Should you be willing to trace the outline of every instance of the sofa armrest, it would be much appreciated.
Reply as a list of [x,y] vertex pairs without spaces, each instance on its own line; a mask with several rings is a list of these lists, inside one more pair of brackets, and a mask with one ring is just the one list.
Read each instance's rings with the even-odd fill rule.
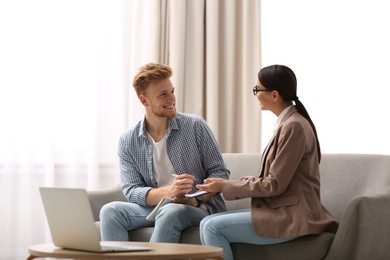
[[100,209],[106,204],[110,202],[117,201],[127,201],[123,193],[119,184],[109,188],[100,190],[93,190],[87,191],[87,192],[91,206],[93,215],[95,221],[99,221],[99,217]]
[[390,259],[390,252],[388,244],[390,240],[390,193],[386,192],[381,194],[358,196],[349,202],[342,216],[339,227],[329,251],[325,259]]

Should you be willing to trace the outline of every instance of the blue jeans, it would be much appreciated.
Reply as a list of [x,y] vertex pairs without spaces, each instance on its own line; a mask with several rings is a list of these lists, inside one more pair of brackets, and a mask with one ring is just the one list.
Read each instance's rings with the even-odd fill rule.
[[146,216],[153,210],[153,207],[144,207],[137,204],[126,202],[112,202],[102,207],[100,212],[101,230],[101,236],[103,241],[128,241],[128,231],[143,227],[154,227],[154,231],[150,240],[150,242],[165,242],[178,243],[180,239],[181,233],[186,228],[199,225],[200,221],[209,214],[206,209],[194,207],[186,205],[173,203],[168,204],[160,208],[156,214],[155,221],[146,220]]
[[285,242],[295,238],[282,239],[270,238],[265,238],[257,235],[253,229],[250,209],[232,211],[214,214],[206,217],[200,222],[200,237],[203,245],[214,246],[223,248],[223,256],[224,260],[233,260],[233,256],[230,243],[239,242],[262,245],[275,244]]

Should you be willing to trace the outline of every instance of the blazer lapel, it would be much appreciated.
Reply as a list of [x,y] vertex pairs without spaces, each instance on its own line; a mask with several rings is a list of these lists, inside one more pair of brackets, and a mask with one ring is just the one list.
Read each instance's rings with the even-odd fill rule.
[[263,153],[261,161],[261,171],[259,175],[259,177],[265,177],[264,174],[265,166],[267,159],[267,157],[269,153],[271,147],[274,142],[275,138],[275,136],[274,135],[264,150]]

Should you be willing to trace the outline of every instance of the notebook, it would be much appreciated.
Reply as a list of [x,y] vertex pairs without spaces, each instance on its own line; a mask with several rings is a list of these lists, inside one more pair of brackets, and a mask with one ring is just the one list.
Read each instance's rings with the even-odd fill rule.
[[62,248],[86,251],[99,252],[113,252],[136,251],[143,251],[152,250],[148,247],[135,245],[133,246],[110,243],[101,242],[99,234],[94,222],[92,211],[86,190],[74,188],[64,188],[40,187],[40,193],[54,245]]
[[[156,213],[159,209],[167,204],[172,202],[172,198],[170,197],[163,197],[158,203],[153,210],[146,218],[148,220],[155,220],[155,217]],[[199,191],[194,193],[188,194],[185,195],[185,198],[193,198],[204,195],[210,193],[206,191]]]

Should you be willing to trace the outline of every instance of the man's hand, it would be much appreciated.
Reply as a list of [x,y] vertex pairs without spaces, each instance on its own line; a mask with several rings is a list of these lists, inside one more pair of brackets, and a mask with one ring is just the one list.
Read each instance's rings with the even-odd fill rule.
[[191,191],[193,187],[195,178],[193,175],[187,174],[180,174],[182,175],[177,175],[173,181],[173,183],[169,186],[169,196],[174,198],[176,197],[180,198],[184,197],[184,195]]
[[176,176],[171,185],[158,188],[152,188],[148,193],[146,197],[146,205],[151,206],[155,206],[164,196],[173,198],[173,202],[177,202],[179,198],[184,198],[186,194],[192,190],[194,183],[195,177],[189,174],[182,174],[177,176]]

